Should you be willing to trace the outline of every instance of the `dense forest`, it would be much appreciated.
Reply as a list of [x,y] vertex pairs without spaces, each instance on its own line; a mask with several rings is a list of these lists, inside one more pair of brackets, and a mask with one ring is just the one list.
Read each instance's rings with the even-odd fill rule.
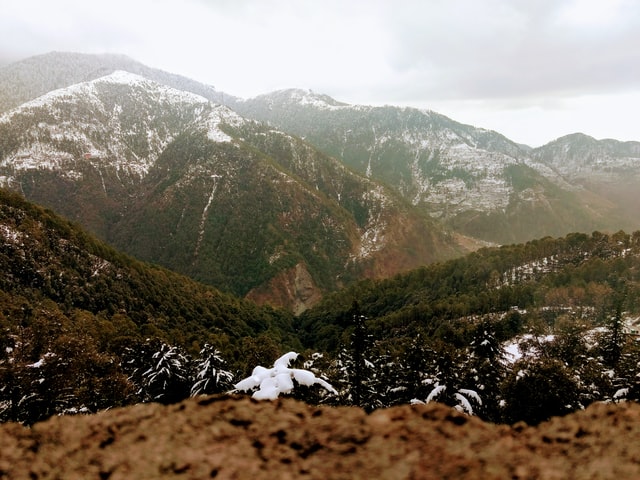
[[298,385],[291,394],[306,401],[336,405],[357,405],[369,410],[398,404],[439,401],[494,422],[537,422],[602,401],[640,400],[640,345],[634,324],[639,314],[640,233],[574,233],[562,238],[546,238],[522,244],[482,249],[464,257],[431,265],[385,280],[363,282],[326,297],[319,305],[296,318],[285,311],[259,307],[155,266],[144,264],[115,251],[51,212],[24,201],[20,196],[0,191],[0,419],[30,424],[55,414],[93,412],[112,407],[148,401],[171,403],[191,395],[228,392],[257,365],[268,366],[290,349],[301,353],[296,365],[331,383],[336,391]]

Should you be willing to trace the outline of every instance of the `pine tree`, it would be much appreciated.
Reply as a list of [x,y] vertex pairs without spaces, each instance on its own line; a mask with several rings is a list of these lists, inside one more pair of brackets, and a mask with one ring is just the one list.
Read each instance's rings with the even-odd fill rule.
[[189,361],[183,352],[177,347],[161,343],[160,349],[153,354],[151,358],[152,363],[147,370],[142,373],[143,387],[146,399],[152,401],[168,404],[177,402],[189,396]]
[[489,320],[483,320],[475,329],[469,352],[469,358],[465,365],[464,382],[466,386],[472,387],[482,398],[482,405],[476,405],[475,414],[486,420],[497,422],[500,417],[500,387],[506,375],[505,354],[501,344],[496,337],[494,325]]
[[351,315],[354,325],[354,329],[351,338],[350,351],[351,349],[351,392],[352,400],[355,405],[363,406],[367,395],[366,383],[370,376],[371,365],[366,358],[369,350],[370,342],[366,325],[366,317],[361,314],[358,303],[354,302]]
[[349,346],[341,349],[336,360],[337,373],[342,380],[343,387],[340,391],[343,404],[359,406],[370,411],[382,405],[377,392],[374,387],[377,374],[375,364],[370,360],[371,350],[371,337],[368,332],[366,323],[367,318],[360,313],[360,307],[355,300],[349,313],[353,326]]
[[624,328],[622,314],[622,299],[617,299],[615,307],[615,314],[609,318],[605,325],[606,331],[600,341],[602,355],[605,365],[614,369],[618,366],[622,354],[625,338],[623,328]]
[[225,362],[219,351],[209,344],[205,344],[199,353],[199,357],[195,363],[195,376],[193,385],[190,392],[191,396],[219,393],[231,390],[233,386],[233,374],[225,369]]
[[556,359],[541,358],[537,360],[524,359],[516,364],[513,372],[505,382],[503,392],[505,403],[505,414],[504,421],[511,423],[523,421],[531,425],[536,425],[554,416],[559,416],[567,414],[580,408],[578,386],[572,372],[560,361]]
[[458,410],[472,415],[477,407],[482,405],[482,399],[474,389],[469,388],[465,385],[464,364],[462,359],[464,352],[453,347],[447,344],[440,344],[436,350],[436,355],[434,361],[432,378],[429,380],[432,388],[425,401],[427,403],[434,401],[441,402]]

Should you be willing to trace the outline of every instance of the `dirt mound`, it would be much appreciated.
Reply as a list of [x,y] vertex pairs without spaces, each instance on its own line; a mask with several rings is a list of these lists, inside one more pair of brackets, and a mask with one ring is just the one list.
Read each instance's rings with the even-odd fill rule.
[[313,407],[293,400],[257,402],[247,398],[202,397],[171,406],[148,404],[105,412],[97,415],[54,418],[28,429],[16,424],[0,426],[0,478],[21,479],[143,479],[170,478],[191,479],[222,478],[255,479],[268,478],[421,479],[440,478],[463,479],[553,479],[640,478],[640,404],[613,406],[597,405],[574,415],[555,419],[536,428],[519,425],[512,427],[488,424],[440,405],[406,406],[377,411],[368,416],[358,408]]

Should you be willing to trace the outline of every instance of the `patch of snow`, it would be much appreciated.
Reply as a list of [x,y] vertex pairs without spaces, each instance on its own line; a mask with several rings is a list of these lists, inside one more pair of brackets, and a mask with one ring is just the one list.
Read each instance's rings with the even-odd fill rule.
[[613,398],[615,400],[620,400],[626,398],[629,392],[629,388],[623,388],[618,390],[614,393]]
[[251,398],[259,400],[275,400],[279,395],[290,393],[294,388],[294,379],[299,385],[311,386],[317,384],[321,386],[330,392],[336,394],[336,390],[327,382],[320,378],[316,377],[314,373],[307,370],[289,368],[290,362],[298,357],[297,352],[289,352],[279,358],[274,362],[274,366],[270,369],[260,366],[255,367],[251,376],[246,378],[235,384],[235,389],[239,391],[248,391],[255,390]]
[[11,226],[4,224],[0,225],[0,234],[4,239],[5,243],[17,244],[22,245],[22,240],[24,236],[23,232],[21,232]]
[[525,334],[516,337],[509,341],[504,343],[502,347],[504,354],[505,362],[513,364],[524,357],[535,357],[540,354],[535,345],[551,342],[555,339],[555,335],[550,335],[536,336],[529,334]]
[[434,388],[429,394],[426,400],[426,403],[429,403],[435,400],[439,395],[445,391],[447,387],[444,385],[439,385]]

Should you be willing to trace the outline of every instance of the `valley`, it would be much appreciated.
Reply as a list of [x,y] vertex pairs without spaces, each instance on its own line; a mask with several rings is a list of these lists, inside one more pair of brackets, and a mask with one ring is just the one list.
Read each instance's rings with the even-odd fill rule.
[[[410,108],[349,105],[309,91],[285,90],[243,100],[189,79],[152,69],[125,57],[58,54],[36,57],[0,69],[0,218],[3,351],[0,365],[0,404],[1,419],[33,424],[58,414],[87,413],[139,403],[175,403],[193,394],[225,393],[257,366],[269,366],[286,351],[301,353],[296,364],[331,382],[336,394],[302,388],[290,396],[314,404],[361,407],[367,412],[402,405],[437,401],[495,423],[538,423],[597,404],[639,400],[640,349],[635,330],[640,316],[640,225],[635,188],[640,175],[640,143],[597,140],[577,133],[535,149],[514,143],[499,133],[463,124],[431,111]],[[205,392],[196,387],[204,377],[216,378]],[[511,362],[504,353],[517,348],[521,355]]]

